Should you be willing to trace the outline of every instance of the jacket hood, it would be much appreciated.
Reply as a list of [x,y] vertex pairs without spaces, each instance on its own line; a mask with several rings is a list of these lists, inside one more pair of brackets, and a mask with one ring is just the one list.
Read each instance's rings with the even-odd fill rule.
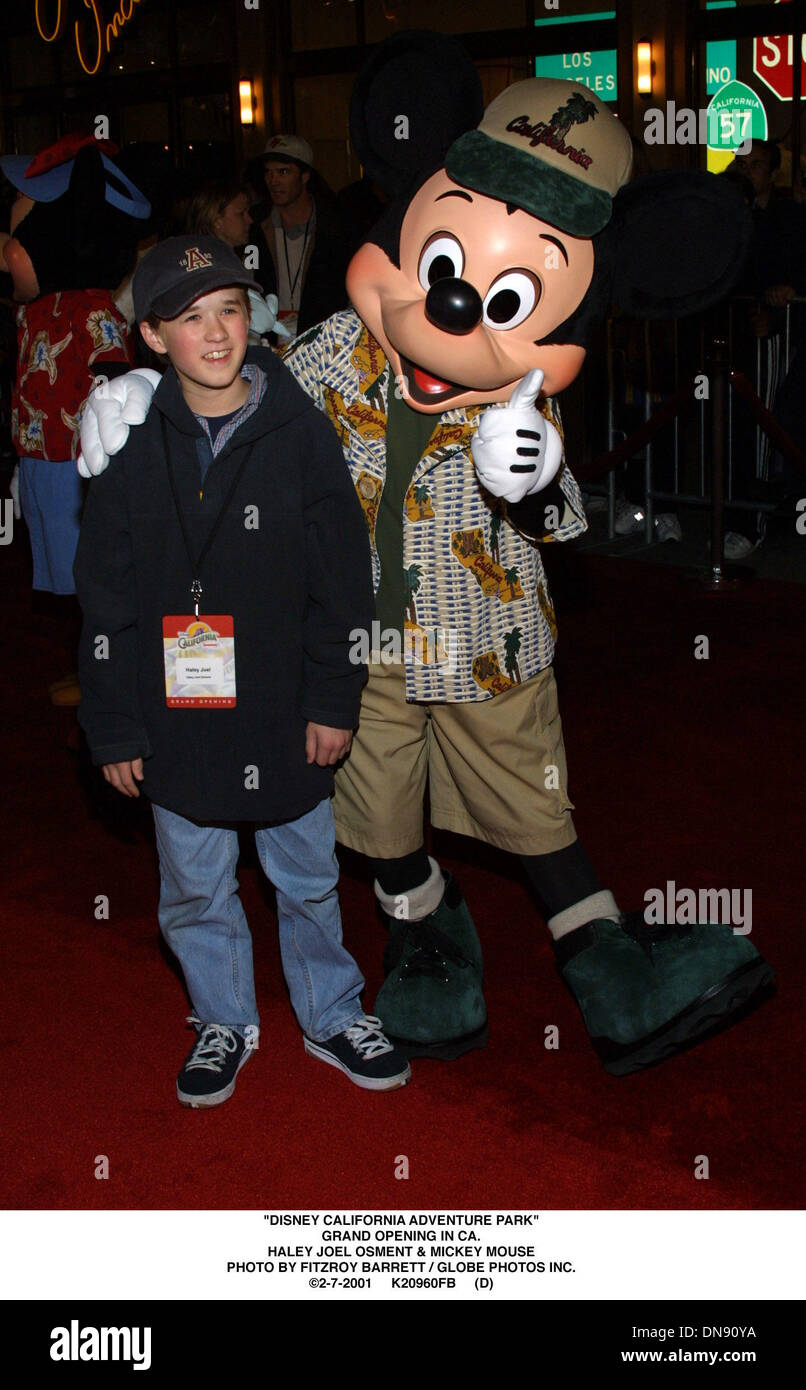
[[[260,405],[251,417],[238,430],[239,441],[245,443],[252,438],[281,428],[298,417],[316,409],[310,397],[302,390],[271,349],[251,346],[247,350],[245,361],[259,366],[266,376],[266,388]],[[169,364],[153,396],[152,404],[181,432],[195,436],[201,435],[204,431],[183,397],[176,370]]]

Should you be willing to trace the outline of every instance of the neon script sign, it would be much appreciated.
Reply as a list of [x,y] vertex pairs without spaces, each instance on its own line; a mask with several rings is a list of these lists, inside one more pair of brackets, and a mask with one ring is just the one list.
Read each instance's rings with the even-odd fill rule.
[[[135,8],[144,0],[120,0],[111,20],[104,24],[99,0],[83,0],[83,7],[90,12],[88,16],[75,21],[73,28],[76,53],[80,65],[88,75],[96,74],[111,50],[112,44],[127,23],[132,19]],[[43,12],[48,8],[46,0],[34,0],[35,21],[38,32],[44,41],[53,42],[62,36],[67,25],[66,6],[62,0],[55,0],[56,9],[54,22],[49,26]]]

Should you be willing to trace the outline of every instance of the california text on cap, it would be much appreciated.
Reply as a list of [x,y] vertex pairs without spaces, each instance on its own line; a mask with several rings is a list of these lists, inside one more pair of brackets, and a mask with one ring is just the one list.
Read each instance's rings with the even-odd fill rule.
[[533,78],[512,85],[489,105],[477,129],[460,136],[447,151],[446,164],[447,174],[459,184],[523,209],[572,235],[590,237],[603,228],[610,219],[613,197],[630,178],[633,148],[628,131],[600,98],[574,80]]

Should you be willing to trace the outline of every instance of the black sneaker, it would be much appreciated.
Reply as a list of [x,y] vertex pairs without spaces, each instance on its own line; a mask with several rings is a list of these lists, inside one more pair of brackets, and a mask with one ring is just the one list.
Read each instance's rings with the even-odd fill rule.
[[304,1035],[304,1050],[310,1055],[316,1057],[341,1070],[359,1087],[374,1090],[387,1090],[405,1086],[411,1077],[411,1070],[405,1057],[388,1040],[381,1029],[380,1019],[372,1016],[363,1016],[343,1032],[323,1042],[316,1042]]
[[186,1021],[197,1026],[198,1037],[179,1074],[177,1081],[177,1095],[181,1104],[194,1108],[209,1108],[223,1103],[233,1094],[238,1072],[258,1045],[258,1027],[253,1025],[246,1026],[244,1036],[226,1026],[217,1024],[202,1024],[198,1018],[192,1016]]

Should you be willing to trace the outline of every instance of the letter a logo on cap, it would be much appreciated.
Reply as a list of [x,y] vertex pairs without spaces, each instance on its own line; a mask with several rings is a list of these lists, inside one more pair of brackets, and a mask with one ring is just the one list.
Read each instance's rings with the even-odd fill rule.
[[193,247],[188,249],[184,256],[180,259],[179,264],[187,271],[192,271],[204,268],[209,268],[213,263],[211,255],[203,252],[197,247]]

